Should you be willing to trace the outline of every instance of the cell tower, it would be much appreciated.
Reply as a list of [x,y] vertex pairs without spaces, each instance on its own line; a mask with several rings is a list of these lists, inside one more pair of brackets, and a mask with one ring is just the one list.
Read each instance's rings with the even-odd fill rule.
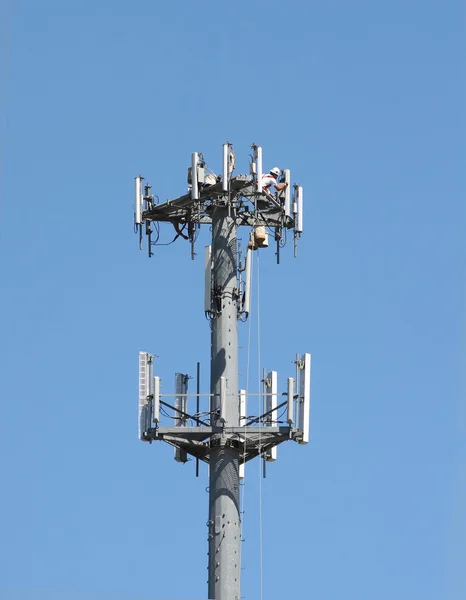
[[[188,173],[189,193],[159,204],[148,185],[143,185],[143,176],[136,177],[134,222],[141,250],[145,231],[148,241],[148,254],[152,256],[152,222],[159,232],[158,222],[172,223],[178,235],[190,241],[192,259],[198,229],[204,224],[211,225],[212,241],[205,249],[205,312],[211,327],[211,356],[210,393],[203,395],[200,391],[198,362],[196,392],[188,393],[188,375],[176,372],[174,393],[161,393],[161,378],[154,375],[154,354],[139,352],[139,439],[145,442],[164,441],[173,446],[175,460],[184,464],[190,455],[196,462],[196,475],[199,475],[199,460],[209,464],[208,575],[208,600],[240,600],[241,515],[239,490],[245,463],[256,457],[273,462],[277,457],[277,446],[288,439],[306,445],[309,439],[310,384],[311,354],[296,355],[296,374],[288,379],[284,390],[279,392],[277,372],[263,373],[263,414],[248,417],[246,392],[238,387],[238,320],[246,320],[250,311],[251,269],[252,251],[268,246],[269,231],[273,233],[276,244],[277,264],[286,232],[293,231],[294,255],[303,229],[303,188],[297,185],[291,186],[290,171],[273,169],[275,181],[264,179],[262,172],[262,148],[253,143],[249,175],[234,175],[235,157],[233,145],[223,144],[223,169],[221,177],[208,172],[203,154],[194,152]],[[250,227],[249,241],[244,254],[237,243],[237,227]],[[279,410],[286,410],[286,421],[279,421]],[[201,412],[201,401],[207,401],[207,410]],[[272,193],[271,182],[276,184],[277,193]]]

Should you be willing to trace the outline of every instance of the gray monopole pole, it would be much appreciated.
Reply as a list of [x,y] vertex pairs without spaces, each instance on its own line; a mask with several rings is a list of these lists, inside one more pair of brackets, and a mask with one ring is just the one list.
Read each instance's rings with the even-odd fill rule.
[[[238,375],[237,292],[236,239],[236,225],[234,217],[229,215],[228,208],[223,206],[217,206],[213,208],[212,223],[213,300],[216,304],[216,316],[212,319],[211,346],[211,395],[212,425],[220,425],[220,400],[221,378],[224,378],[226,407],[223,407],[222,413],[228,426],[239,426]],[[239,455],[237,450],[229,445],[229,438],[219,433],[212,440],[210,455],[209,510],[209,568],[208,595],[209,600],[240,600],[240,555],[241,533],[239,495]]]

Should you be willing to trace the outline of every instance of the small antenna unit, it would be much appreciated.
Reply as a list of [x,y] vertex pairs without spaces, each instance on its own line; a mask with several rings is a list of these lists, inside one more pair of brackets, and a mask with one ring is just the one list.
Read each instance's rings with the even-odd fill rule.
[[222,189],[225,193],[228,191],[229,175],[229,143],[223,145],[223,158],[222,181]]
[[289,169],[284,169],[284,177],[285,181],[288,185],[284,189],[285,200],[284,207],[285,218],[291,217],[291,177]]
[[[276,424],[277,418],[276,412],[277,408],[278,380],[278,374],[276,371],[272,371],[267,374],[268,375],[264,381],[265,403],[265,409],[267,416],[266,424],[272,426]],[[267,461],[272,462],[277,459],[277,445],[266,451],[265,457]]]
[[297,217],[296,232],[300,234],[303,232],[303,186],[297,186]]
[[248,246],[246,253],[245,268],[244,291],[243,308],[243,312],[247,315],[249,315],[250,309],[251,287],[251,270],[252,250]]
[[292,426],[294,419],[294,379],[290,377],[287,380],[287,423]]
[[[240,426],[245,426],[247,418],[247,393],[245,389],[239,390],[240,404],[240,420],[239,422]],[[240,462],[239,467],[239,478],[244,480],[245,474],[245,470],[244,453],[243,456],[243,462]]]
[[199,155],[196,151],[192,155],[192,163],[191,180],[192,178],[191,186],[192,184],[191,191],[191,199],[194,201],[198,201],[199,197],[198,188],[198,177]]
[[[186,427],[187,402],[188,384],[189,376],[181,373],[176,373],[175,376],[175,427]],[[186,450],[176,447],[174,451],[174,457],[177,462],[185,463],[188,459]]]
[[152,415],[152,419],[155,424],[158,424],[160,421],[160,377],[154,375],[153,380],[153,396]]
[[311,354],[307,353],[298,358],[299,384],[299,427],[302,432],[302,439],[298,442],[301,444],[307,444],[309,440],[310,414],[310,401],[311,365]]
[[143,177],[140,175],[135,178],[135,214],[134,221],[136,225],[141,225],[142,221],[141,217],[142,209],[142,183]]
[[256,193],[262,193],[262,175],[263,171],[262,162],[262,147],[256,146],[255,150],[256,158],[256,165],[257,169],[256,178]]
[[153,371],[153,355],[146,352],[139,352],[139,400],[138,423],[138,435],[140,440],[145,441],[150,441],[149,430],[151,426],[151,394]]

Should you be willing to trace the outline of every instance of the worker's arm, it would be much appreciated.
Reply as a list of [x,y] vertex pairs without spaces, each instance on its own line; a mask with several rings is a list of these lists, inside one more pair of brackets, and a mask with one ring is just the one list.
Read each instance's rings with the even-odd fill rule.
[[285,183],[275,184],[275,186],[274,186],[277,191],[281,191],[282,190],[286,187],[288,186],[288,182],[283,182]]

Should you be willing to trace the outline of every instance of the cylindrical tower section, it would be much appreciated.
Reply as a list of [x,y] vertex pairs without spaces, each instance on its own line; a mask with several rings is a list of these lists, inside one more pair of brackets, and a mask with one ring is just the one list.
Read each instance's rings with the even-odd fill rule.
[[[212,252],[213,274],[212,304],[213,312],[211,342],[211,394],[212,425],[222,425],[220,418],[220,404],[221,378],[223,378],[223,394],[226,403],[221,412],[227,426],[239,426],[238,367],[237,304],[236,225],[234,215],[228,215],[228,209],[222,206],[214,208],[212,216]],[[209,571],[208,594],[209,600],[240,600],[240,517],[239,494],[239,455],[237,450],[227,446],[227,437],[222,434],[212,436],[210,457],[209,510]]]
[[[236,223],[233,215],[229,216],[227,207],[215,207],[212,216],[212,288],[213,312],[211,342],[211,393],[214,394],[211,403],[212,413],[220,408],[220,378],[224,377],[226,381],[227,408],[226,417],[228,426],[235,426],[239,424],[238,379],[238,354],[237,309],[238,292],[237,281],[237,254]],[[212,418],[212,425],[220,424],[219,416]]]

